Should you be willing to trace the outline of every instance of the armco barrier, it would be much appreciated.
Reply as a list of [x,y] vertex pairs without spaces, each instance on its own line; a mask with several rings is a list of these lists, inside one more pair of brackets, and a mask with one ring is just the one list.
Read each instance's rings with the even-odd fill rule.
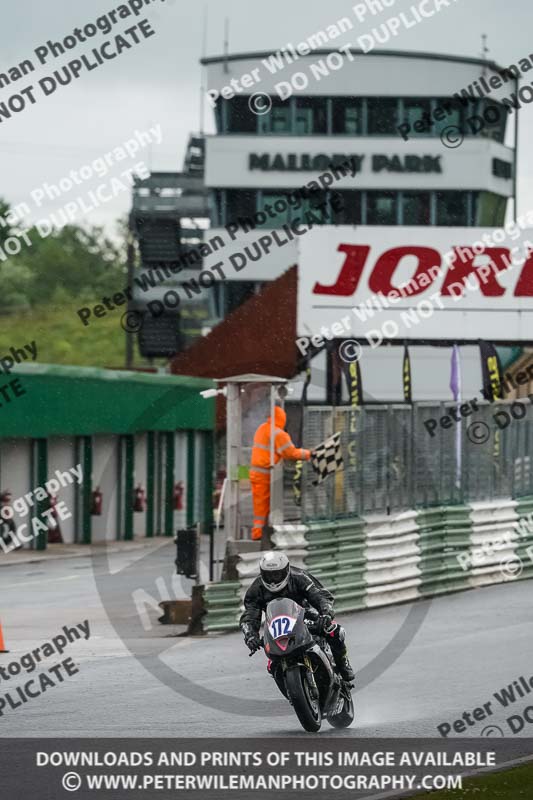
[[515,557],[518,559],[521,566],[521,572],[520,577],[526,578],[533,577],[533,497],[524,497],[517,500],[517,504],[516,509],[519,520],[516,529],[518,536],[515,549]]
[[336,597],[336,608],[337,612],[358,610],[363,607],[362,599],[365,594],[365,557],[364,520],[357,518],[330,522],[311,523],[305,535],[307,542],[307,553],[305,559],[305,568],[320,580]]
[[[285,551],[294,565],[305,568],[334,594],[336,612],[341,613],[394,604],[533,576],[533,496],[518,500],[502,499],[456,506],[406,511],[393,516],[379,515],[333,521],[313,522],[306,525],[277,525],[272,538],[275,548]],[[258,574],[261,552],[241,553],[237,567],[240,581],[209,584],[204,589],[204,631],[236,630],[244,592]]]
[[237,628],[240,611],[241,599],[240,595],[241,585],[239,581],[225,581],[227,582],[211,583],[204,586],[203,601],[205,612],[202,622],[204,631],[208,632],[225,631]]
[[421,565],[422,579],[419,593],[423,598],[468,588],[467,571],[463,570],[457,556],[469,548],[470,542],[470,510],[468,506],[457,506],[420,510],[417,518],[420,529]]

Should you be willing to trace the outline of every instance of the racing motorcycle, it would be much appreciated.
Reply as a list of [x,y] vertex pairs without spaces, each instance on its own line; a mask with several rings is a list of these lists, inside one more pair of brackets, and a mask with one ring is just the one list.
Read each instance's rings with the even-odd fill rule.
[[329,644],[321,629],[319,614],[312,608],[304,608],[289,598],[276,598],[267,605],[262,644],[270,662],[269,669],[279,689],[292,705],[303,728],[307,731],[316,732],[320,729],[323,717],[335,728],[347,728],[354,720],[354,707],[351,692],[352,684],[343,680],[337,672]]

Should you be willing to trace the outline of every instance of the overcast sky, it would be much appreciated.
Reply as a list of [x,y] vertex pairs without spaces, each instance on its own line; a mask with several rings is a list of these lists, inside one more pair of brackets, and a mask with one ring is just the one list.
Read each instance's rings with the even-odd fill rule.
[[[101,35],[72,51],[71,59],[146,16],[157,34],[90,72],[84,70],[78,80],[46,97],[38,90],[36,104],[0,123],[0,192],[12,205],[28,200],[30,193],[44,182],[53,183],[131,138],[134,131],[161,125],[163,136],[162,144],[143,149],[136,159],[124,162],[124,168],[141,159],[153,170],[180,170],[188,134],[199,129],[200,67],[204,11],[208,16],[206,55],[222,53],[225,16],[230,19],[229,52],[278,49],[289,41],[298,42],[345,15],[354,19],[351,2],[340,0],[268,0],[210,0],[193,3],[188,0],[155,0],[140,17],[122,20],[107,37]],[[530,33],[533,27],[533,5],[530,0],[450,0],[451,7],[407,31],[403,29],[385,48],[480,57],[482,32],[488,35],[489,57],[506,66],[533,51]],[[34,50],[51,39],[56,41],[121,5],[118,0],[20,0],[4,3],[2,10],[0,72],[5,72],[29,57],[37,64]],[[520,110],[519,211],[533,207],[533,161],[529,144],[533,130],[533,104]],[[113,220],[129,211],[129,192],[91,212],[86,221],[113,227]],[[63,56],[0,91],[0,103],[67,62]],[[336,45],[346,44],[388,17],[415,4],[419,0],[396,0],[395,6],[366,24],[360,23]],[[81,194],[75,191],[44,208],[46,213]],[[103,182],[96,178],[82,185],[82,194]],[[213,130],[211,112],[206,109],[206,132]]]

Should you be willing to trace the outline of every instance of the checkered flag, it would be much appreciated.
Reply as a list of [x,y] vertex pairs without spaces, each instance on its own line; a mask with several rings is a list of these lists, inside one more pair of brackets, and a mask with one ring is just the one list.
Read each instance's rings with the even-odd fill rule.
[[312,485],[318,485],[324,481],[329,475],[343,469],[343,461],[340,443],[341,432],[337,432],[330,437],[311,451],[311,464],[315,472],[315,478]]

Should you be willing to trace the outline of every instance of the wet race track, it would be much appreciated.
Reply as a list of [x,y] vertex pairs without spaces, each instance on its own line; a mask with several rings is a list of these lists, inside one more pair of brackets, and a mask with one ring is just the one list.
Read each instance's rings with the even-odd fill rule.
[[[293,712],[268,676],[263,652],[249,658],[240,633],[202,637],[176,637],[182,628],[159,625],[155,606],[167,586],[182,594],[190,584],[176,577],[172,583],[174,544],[162,539],[139,551],[68,559],[0,568],[4,634],[10,654],[0,656],[0,666],[5,666],[60,634],[62,628],[89,620],[90,636],[68,643],[61,658],[56,654],[42,661],[36,673],[70,656],[80,670],[16,709],[4,708],[0,723],[2,736],[285,736],[303,733]],[[533,704],[533,691],[504,709],[492,695],[523,675],[527,682],[533,673],[531,582],[521,581],[441,597],[430,602],[379,609],[338,617],[346,629],[350,657],[358,674],[355,723],[349,730],[337,731],[324,724],[319,736],[401,737],[438,735],[437,727],[492,701],[484,719],[470,719],[461,735],[494,735],[494,725],[511,736],[506,718]],[[2,681],[2,694],[24,684],[32,676],[26,673]],[[533,726],[525,724],[521,735],[531,735]]]

